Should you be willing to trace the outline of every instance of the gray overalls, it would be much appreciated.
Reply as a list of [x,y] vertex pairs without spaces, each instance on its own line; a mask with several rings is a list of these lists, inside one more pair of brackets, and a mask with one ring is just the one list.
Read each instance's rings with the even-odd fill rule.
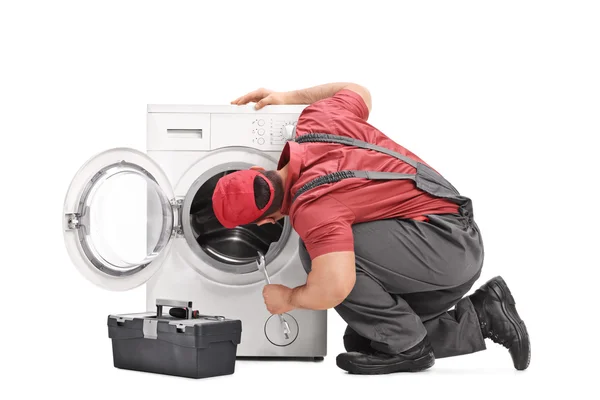
[[[295,194],[294,201],[304,193],[318,186],[337,182],[343,179],[356,178],[379,180],[412,179],[419,189],[431,195],[447,199],[460,205],[459,214],[428,215],[429,222],[398,219],[390,219],[353,224],[356,265],[356,283],[348,297],[335,309],[348,325],[344,338],[345,343],[368,342],[374,349],[388,353],[400,353],[421,342],[427,333],[437,358],[466,354],[485,349],[478,319],[469,298],[464,296],[479,277],[483,262],[483,245],[479,230],[474,220],[471,200],[463,196],[445,179],[431,168],[408,157],[388,149],[351,138],[319,133],[312,133],[296,137],[296,143],[335,143],[383,153],[396,158],[416,168],[416,174],[407,174],[373,171],[339,171],[317,178],[300,188]],[[303,242],[300,242],[300,256],[304,267],[309,273],[311,262]]]

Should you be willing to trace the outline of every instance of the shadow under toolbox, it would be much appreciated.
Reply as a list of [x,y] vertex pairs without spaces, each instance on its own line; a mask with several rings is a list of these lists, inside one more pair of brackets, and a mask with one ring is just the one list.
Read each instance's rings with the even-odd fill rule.
[[[195,378],[234,374],[237,346],[240,342],[242,325],[240,320],[232,320],[219,316],[203,316],[192,310],[192,302],[157,300],[157,312],[116,315],[109,315],[108,320],[109,337],[112,341],[114,366],[118,368]],[[165,317],[162,312],[162,306],[173,307]]]

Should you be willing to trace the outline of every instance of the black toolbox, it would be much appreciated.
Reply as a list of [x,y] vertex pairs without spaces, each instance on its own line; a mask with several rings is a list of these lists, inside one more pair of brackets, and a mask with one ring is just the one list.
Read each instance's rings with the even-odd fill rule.
[[[107,324],[110,338],[112,342],[114,366],[118,368],[194,378],[202,378],[223,375],[233,374],[235,369],[236,351],[241,338],[241,321],[228,319],[221,316],[210,316],[198,315],[198,311],[193,311],[191,302],[167,300],[157,300],[157,313],[150,312],[118,315],[109,315]],[[173,307],[167,316],[163,314],[163,306]]]

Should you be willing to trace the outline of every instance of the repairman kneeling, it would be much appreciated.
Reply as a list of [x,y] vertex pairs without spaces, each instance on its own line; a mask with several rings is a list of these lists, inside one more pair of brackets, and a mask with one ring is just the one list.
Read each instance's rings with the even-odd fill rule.
[[308,277],[305,285],[293,288],[273,284],[265,286],[263,293],[266,306],[272,314],[284,313],[297,308],[319,310],[334,308],[348,325],[343,339],[346,352],[337,356],[337,364],[341,369],[358,374],[376,374],[423,370],[432,366],[436,358],[455,356],[484,350],[486,337],[508,348],[516,369],[523,370],[529,366],[530,346],[527,330],[515,307],[515,301],[503,279],[496,276],[469,296],[464,297],[480,276],[484,255],[482,237],[474,218],[472,201],[461,194],[440,174],[416,155],[393,141],[367,122],[371,107],[370,93],[365,87],[349,83],[334,83],[297,91],[277,92],[259,89],[232,102],[239,105],[255,102],[257,110],[269,104],[308,104],[297,122],[295,139],[286,144],[275,172],[258,167],[226,175],[219,180],[213,195],[213,211],[223,226],[230,228],[240,225],[273,223],[287,215],[301,239],[300,256]]

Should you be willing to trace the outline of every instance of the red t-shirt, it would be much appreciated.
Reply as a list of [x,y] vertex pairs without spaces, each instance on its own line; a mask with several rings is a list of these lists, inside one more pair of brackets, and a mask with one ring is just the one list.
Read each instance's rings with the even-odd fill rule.
[[[416,169],[392,156],[369,150],[337,144],[287,142],[280,158],[278,168],[289,164],[282,210],[284,214],[289,215],[292,225],[305,244],[311,259],[330,252],[355,250],[351,225],[358,223],[391,218],[413,219],[427,222],[426,214],[458,213],[458,206],[450,201],[432,196],[416,188],[413,180],[398,180],[380,181],[355,178],[345,179],[337,183],[323,185],[304,193],[292,203],[293,196],[303,185],[318,177],[341,170],[366,170],[414,174]],[[332,97],[316,102],[304,109],[297,123],[296,136],[311,133],[324,133],[355,138],[393,150],[425,164],[421,159],[386,136],[367,122],[368,109],[361,96],[351,90],[342,90]]]

